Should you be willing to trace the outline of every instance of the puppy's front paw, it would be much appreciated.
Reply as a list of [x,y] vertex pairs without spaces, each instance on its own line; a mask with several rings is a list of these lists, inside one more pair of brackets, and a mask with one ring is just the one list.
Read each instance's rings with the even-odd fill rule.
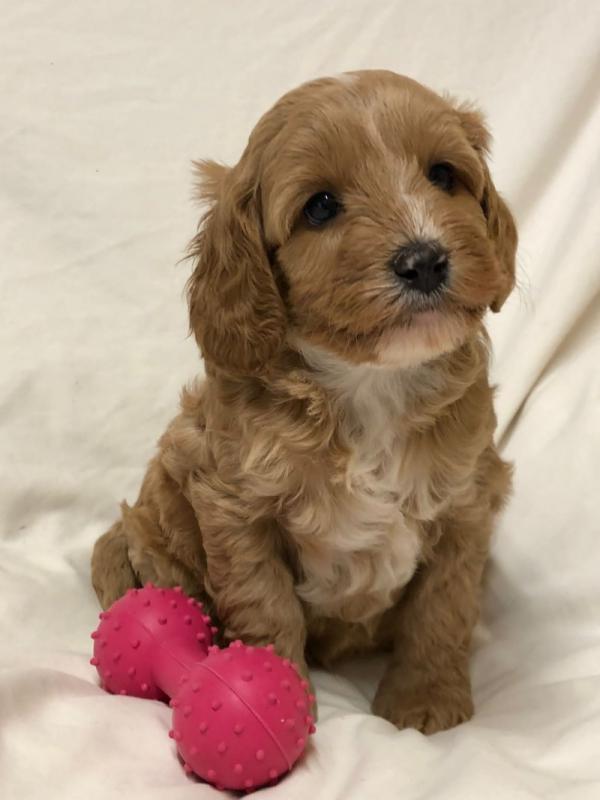
[[391,668],[384,677],[379,687],[373,703],[373,712],[391,722],[399,728],[414,728],[427,735],[451,728],[470,719],[474,711],[469,681],[465,679],[450,681],[439,680],[405,681],[399,668]]

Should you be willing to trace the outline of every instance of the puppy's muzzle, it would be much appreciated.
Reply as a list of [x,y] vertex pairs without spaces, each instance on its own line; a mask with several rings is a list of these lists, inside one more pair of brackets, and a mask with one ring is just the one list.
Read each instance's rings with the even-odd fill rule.
[[401,283],[412,290],[428,295],[445,285],[448,279],[449,267],[448,254],[440,244],[434,241],[415,241],[401,247],[390,262],[392,268]]

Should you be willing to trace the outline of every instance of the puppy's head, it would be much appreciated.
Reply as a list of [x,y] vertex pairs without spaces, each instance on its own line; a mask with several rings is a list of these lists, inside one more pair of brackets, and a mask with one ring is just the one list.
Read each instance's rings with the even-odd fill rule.
[[238,164],[230,169],[210,163],[200,164],[201,192],[210,205],[191,248],[196,264],[188,285],[191,325],[207,362],[241,372],[258,372],[286,345],[320,347],[350,362],[413,367],[457,347],[476,331],[487,308],[498,311],[513,287],[516,231],[512,216],[494,188],[486,163],[489,136],[477,111],[449,103],[413,81],[389,72],[369,71],[309,83],[285,95],[258,123]]

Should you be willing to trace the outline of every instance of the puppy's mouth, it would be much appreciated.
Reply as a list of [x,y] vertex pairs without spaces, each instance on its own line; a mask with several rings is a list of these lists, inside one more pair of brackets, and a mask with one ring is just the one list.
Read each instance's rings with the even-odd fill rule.
[[446,292],[441,290],[428,294],[424,294],[408,290],[404,292],[402,297],[404,306],[408,312],[417,313],[439,310],[448,300]]
[[381,336],[376,351],[378,363],[385,366],[402,367],[413,367],[456,349],[462,345],[478,326],[485,311],[485,307],[463,304],[450,297],[436,299],[429,297],[425,302],[421,301],[410,307],[405,305],[394,326]]
[[465,304],[451,297],[445,290],[427,295],[418,295],[412,292],[405,299],[402,317],[400,321],[402,327],[424,326],[436,323],[443,319],[458,318],[466,322],[480,320],[485,312],[485,306]]

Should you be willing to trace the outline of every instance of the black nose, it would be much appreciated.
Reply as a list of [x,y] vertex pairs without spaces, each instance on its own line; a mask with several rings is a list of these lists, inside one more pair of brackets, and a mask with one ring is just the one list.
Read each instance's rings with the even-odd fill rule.
[[425,294],[429,294],[445,284],[447,280],[449,268],[448,256],[446,252],[437,242],[417,241],[408,244],[400,248],[392,260],[391,265],[396,274],[406,286]]

